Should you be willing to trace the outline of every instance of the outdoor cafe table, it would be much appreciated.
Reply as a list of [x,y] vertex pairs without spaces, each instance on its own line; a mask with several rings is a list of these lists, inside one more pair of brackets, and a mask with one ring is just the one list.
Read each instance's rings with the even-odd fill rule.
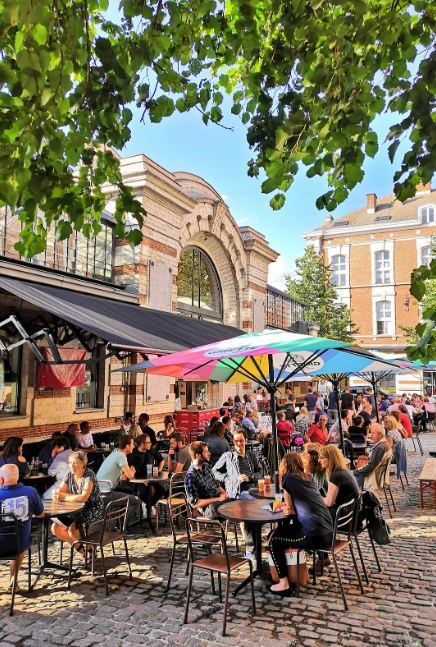
[[[263,499],[253,499],[251,500],[237,500],[224,503],[219,506],[219,516],[229,521],[250,523],[253,527],[253,534],[256,565],[252,577],[265,577],[265,572],[262,565],[262,547],[261,526],[267,523],[276,523],[286,518],[282,512],[274,512],[262,509],[268,502]],[[233,594],[234,596],[250,582],[250,575],[234,589]]]
[[[258,499],[263,499],[261,498],[270,499],[275,499],[275,485],[273,483],[269,485],[265,485],[264,490],[261,492],[258,487],[254,487],[249,489],[249,494]],[[281,499],[281,493],[279,493]]]
[[51,520],[55,517],[66,514],[70,514],[78,512],[84,508],[85,504],[84,502],[71,502],[61,501],[45,500],[43,502],[45,515],[42,520],[42,563],[38,569],[35,583],[46,569],[60,570],[69,570],[68,566],[61,564],[57,564],[49,561],[48,556],[48,546]]
[[[170,476],[168,472],[160,472],[158,476],[145,478],[134,478],[129,480],[129,483],[136,484],[141,484],[145,486],[153,485],[151,484],[156,483],[167,483],[169,480],[169,476]],[[151,518],[151,489],[147,486],[147,498],[146,502],[147,514],[147,519],[149,523],[151,529],[154,534],[155,530]]]

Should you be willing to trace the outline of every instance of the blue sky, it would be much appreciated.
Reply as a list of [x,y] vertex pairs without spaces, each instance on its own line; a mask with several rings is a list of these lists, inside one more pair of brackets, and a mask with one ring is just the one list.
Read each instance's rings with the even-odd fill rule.
[[[226,130],[214,124],[205,126],[198,111],[181,114],[177,113],[158,124],[140,123],[140,112],[134,108],[134,119],[132,123],[132,139],[122,152],[123,156],[143,153],[170,171],[186,171],[199,175],[209,182],[223,197],[239,225],[250,225],[264,234],[272,247],[282,256],[270,268],[269,282],[279,288],[284,288],[284,274],[293,272],[295,259],[303,253],[305,243],[302,233],[320,225],[324,221],[325,212],[318,211],[315,205],[316,198],[327,189],[327,183],[319,177],[307,179],[303,170],[288,192],[285,207],[276,213],[269,206],[270,197],[261,193],[261,181],[247,176],[247,164],[251,154],[245,135],[246,130],[237,117],[228,113],[223,122],[227,126],[231,126],[233,130]],[[392,181],[394,170],[387,156],[387,144],[382,144],[377,155],[365,163],[365,177],[362,183],[354,189],[347,201],[342,204],[333,215],[338,217],[365,204],[366,194],[374,192],[380,197],[392,192]],[[390,125],[394,120],[393,115],[384,115],[375,122],[375,128],[379,136],[379,142],[383,142]],[[395,167],[399,166],[402,155],[399,147]]]

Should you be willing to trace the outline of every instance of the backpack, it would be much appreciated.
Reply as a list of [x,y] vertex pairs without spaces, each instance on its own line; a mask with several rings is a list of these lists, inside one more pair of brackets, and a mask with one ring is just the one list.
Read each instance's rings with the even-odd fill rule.
[[372,491],[366,491],[362,493],[361,502],[361,507],[359,513],[359,519],[358,526],[360,529],[366,520],[368,531],[372,539],[379,545],[386,545],[391,543],[390,536],[391,532],[388,525],[382,515],[382,506],[377,496]]

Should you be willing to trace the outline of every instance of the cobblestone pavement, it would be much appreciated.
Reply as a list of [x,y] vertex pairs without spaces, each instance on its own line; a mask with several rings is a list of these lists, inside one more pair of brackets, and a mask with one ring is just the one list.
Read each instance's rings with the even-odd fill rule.
[[[254,647],[340,645],[355,647],[362,645],[436,646],[436,618],[434,609],[435,569],[435,510],[419,508],[417,477],[430,449],[436,450],[436,433],[423,435],[424,457],[409,450],[409,484],[404,493],[394,477],[393,490],[398,509],[390,523],[393,539],[391,545],[378,549],[384,572],[377,572],[365,538],[362,542],[370,571],[370,584],[365,586],[365,596],[360,595],[348,558],[341,559],[349,611],[344,612],[337,582],[331,571],[303,590],[301,598],[277,599],[267,592],[262,581],[256,583],[257,614],[250,617],[249,593],[247,589],[236,598],[231,597],[227,637],[221,638],[222,606],[210,592],[210,579],[205,576],[195,577],[189,625],[181,625],[186,586],[183,550],[179,554],[171,591],[165,595],[164,586],[169,568],[170,540],[164,529],[158,537],[150,538],[148,530],[138,529],[137,536],[129,542],[133,564],[133,581],[129,581],[123,565],[113,561],[110,598],[105,597],[102,577],[93,579],[87,574],[73,583],[71,591],[67,591],[65,580],[49,576],[41,579],[32,594],[16,595],[15,616],[8,616],[9,596],[4,593],[7,573],[5,563],[0,562],[0,645],[32,646],[63,645],[82,647],[108,642],[111,647],[146,644],[155,646],[175,644],[199,647],[228,644]],[[58,548],[55,543],[51,549],[53,559],[57,557]]]

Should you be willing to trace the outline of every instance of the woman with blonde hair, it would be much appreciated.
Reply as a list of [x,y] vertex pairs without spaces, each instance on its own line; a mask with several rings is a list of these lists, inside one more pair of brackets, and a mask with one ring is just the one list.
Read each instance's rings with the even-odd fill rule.
[[337,508],[341,505],[353,499],[357,499],[360,493],[358,484],[353,474],[347,468],[347,464],[344,456],[339,448],[334,445],[328,445],[320,448],[319,462],[321,466],[325,471],[328,482],[327,496],[323,499],[329,509],[333,519],[335,518]]
[[[96,476],[92,470],[87,467],[87,453],[82,450],[73,451],[69,458],[69,469],[57,492],[53,492],[53,500],[72,502],[83,502],[85,507],[78,513],[60,515],[52,525],[51,530],[55,536],[71,545],[80,538],[80,529],[82,524],[90,524],[101,519],[104,514],[104,503],[100,491]],[[76,550],[84,556],[84,548],[82,544],[76,544]]]
[[270,588],[271,593],[282,596],[291,596],[292,592],[288,578],[287,564],[285,551],[290,548],[308,548],[321,550],[331,547],[333,527],[332,520],[327,508],[311,475],[305,472],[302,458],[300,453],[291,452],[285,455],[281,462],[279,471],[284,493],[284,514],[291,518],[284,521],[271,533],[269,544],[270,553],[279,576],[279,582]]
[[[400,434],[402,438],[407,438],[408,436],[407,432],[403,426],[400,421],[400,411],[392,411],[390,415],[386,415],[383,422],[387,432],[394,429]],[[388,421],[388,426],[386,426],[386,421]]]

